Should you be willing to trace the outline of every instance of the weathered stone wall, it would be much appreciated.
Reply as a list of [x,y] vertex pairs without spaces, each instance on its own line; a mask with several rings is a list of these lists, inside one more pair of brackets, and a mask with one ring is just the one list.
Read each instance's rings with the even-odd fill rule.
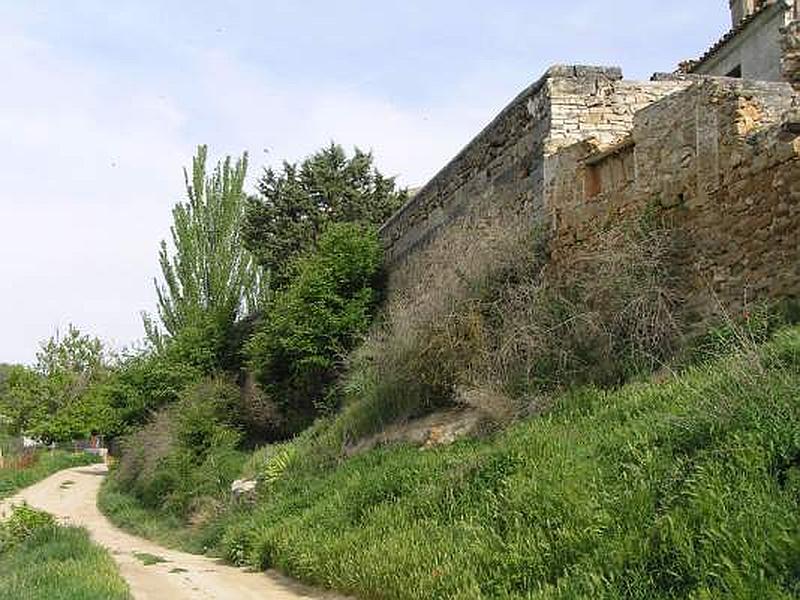
[[522,94],[381,229],[389,260],[393,297],[422,311],[448,293],[457,295],[509,257],[509,244],[539,226],[552,231],[552,269],[568,269],[602,243],[604,232],[617,225],[634,222],[646,213],[675,228],[686,242],[674,266],[686,284],[688,309],[700,319],[722,307],[735,311],[752,300],[773,297],[800,297],[800,119],[793,116],[797,95],[789,84],[720,78],[693,77],[644,83],[624,82],[618,70],[581,67],[556,67]]
[[563,147],[590,137],[606,144],[625,136],[632,128],[636,111],[689,84],[685,81],[625,82],[618,68],[575,66],[556,66],[523,92],[396,214],[382,227],[381,232],[395,285],[424,275],[410,275],[420,261],[435,262],[436,249],[430,245],[441,246],[444,256],[455,243],[451,234],[475,230],[473,253],[490,241],[486,232],[492,228],[503,228],[509,223],[542,221],[546,216],[544,190],[552,175],[547,158]]
[[781,47],[783,52],[781,65],[784,79],[792,85],[796,90],[800,91],[800,21],[794,20],[789,23],[782,31]]
[[577,258],[597,245],[605,228],[637,219],[646,212],[679,231],[687,243],[674,265],[688,285],[690,308],[700,317],[722,306],[731,311],[739,310],[749,301],[771,297],[800,297],[800,141],[792,131],[796,126],[786,122],[795,97],[789,85],[710,78],[642,110],[636,116],[631,136],[620,145],[602,150],[587,141],[562,150],[553,160],[557,175],[548,187],[553,236],[553,268],[569,269]]

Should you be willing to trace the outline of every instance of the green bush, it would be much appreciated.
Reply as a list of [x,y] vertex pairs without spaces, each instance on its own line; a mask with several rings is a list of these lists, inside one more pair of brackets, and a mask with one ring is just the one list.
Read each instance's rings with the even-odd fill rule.
[[26,505],[17,505],[12,508],[11,516],[5,521],[0,524],[0,553],[10,550],[16,545],[23,542],[41,530],[55,527],[55,519],[48,513],[31,508]]
[[236,406],[239,399],[239,389],[224,378],[216,377],[206,379],[184,390],[176,403],[158,413],[148,425],[127,437],[122,444],[122,454],[113,476],[120,488],[132,494],[147,507],[164,509],[180,517],[187,517],[202,504],[209,506],[223,500],[229,492],[230,485],[240,471],[244,458],[238,447],[242,437],[235,426]]
[[266,393],[302,426],[313,415],[331,408],[336,403],[327,392],[340,371],[344,358],[359,342],[369,327],[379,302],[382,251],[376,232],[368,227],[352,224],[333,224],[320,237],[316,250],[297,261],[288,287],[277,293],[258,330],[246,348],[250,363]]
[[102,398],[110,413],[109,425],[100,431],[112,437],[130,433],[147,421],[153,412],[177,402],[185,389],[215,371],[222,351],[223,335],[211,321],[204,323],[188,325],[176,337],[165,340],[162,346],[133,353],[119,363],[107,381],[90,392]]

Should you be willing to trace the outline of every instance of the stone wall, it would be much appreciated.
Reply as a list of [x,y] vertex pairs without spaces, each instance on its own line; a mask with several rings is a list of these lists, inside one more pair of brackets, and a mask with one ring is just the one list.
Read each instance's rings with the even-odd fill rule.
[[539,227],[551,230],[551,269],[572,269],[580,258],[598,248],[609,228],[636,222],[645,214],[678,231],[685,244],[674,265],[687,290],[687,307],[699,320],[723,307],[736,312],[754,299],[800,295],[800,116],[794,109],[798,96],[789,84],[722,78],[692,77],[641,83],[623,81],[618,70],[584,67],[555,67],[522,94],[382,228],[393,298],[422,312],[448,294],[457,296],[520,249],[508,246]]
[[800,91],[800,21],[794,20],[788,24],[783,30],[781,43],[782,51],[782,63],[781,65],[784,79],[792,85],[796,90]]
[[[544,190],[552,176],[547,158],[565,146],[590,137],[601,143],[610,143],[630,133],[637,110],[689,84],[685,81],[627,82],[618,68],[578,66],[556,66],[519,95],[469,144],[382,227],[381,234],[393,276],[409,268],[423,255],[431,257],[430,244],[450,244],[448,229],[482,231],[512,221],[542,221],[546,216]],[[485,240],[476,240],[476,244],[484,244]]]
[[787,123],[795,97],[789,85],[709,78],[644,109],[636,115],[630,137],[616,145],[602,149],[589,141],[566,148],[553,159],[556,174],[547,189],[553,234],[552,251],[553,268],[569,269],[577,258],[597,245],[603,230],[615,224],[633,222],[645,213],[680,232],[686,243],[675,266],[691,292],[687,300],[699,318],[722,307],[735,312],[754,299],[772,297],[800,297],[800,144],[793,123]]

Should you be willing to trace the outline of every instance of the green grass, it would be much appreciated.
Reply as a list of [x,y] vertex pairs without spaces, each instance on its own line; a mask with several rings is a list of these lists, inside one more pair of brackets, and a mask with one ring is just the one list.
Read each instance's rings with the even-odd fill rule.
[[[386,599],[514,598],[549,599],[800,598],[800,329],[789,329],[754,354],[748,353],[689,369],[663,382],[633,383],[614,391],[583,389],[562,395],[548,414],[513,426],[489,439],[462,441],[452,446],[424,452],[410,447],[381,448],[327,468],[312,468],[313,461],[296,461],[262,491],[256,506],[233,507],[206,528],[184,528],[186,539],[212,546],[233,561],[259,568],[275,568],[306,582],[367,598]],[[118,501],[104,506],[114,521],[137,514],[134,500]]]
[[99,457],[85,453],[69,453],[57,450],[55,451],[40,451],[36,462],[29,467],[22,469],[0,469],[0,499],[12,495],[18,490],[33,484],[58,471],[68,468],[91,464],[99,462]]
[[155,510],[144,506],[135,498],[121,491],[113,477],[104,481],[98,496],[98,506],[104,514],[110,517],[115,525],[133,534],[155,541],[164,546],[195,553],[204,553],[208,546],[202,534],[209,530],[197,530],[190,528],[174,513]]
[[48,527],[37,531],[29,538],[5,552],[0,553],[0,600],[129,600],[131,596],[125,583],[121,578],[111,557],[102,549],[92,543],[85,529],[71,527]]

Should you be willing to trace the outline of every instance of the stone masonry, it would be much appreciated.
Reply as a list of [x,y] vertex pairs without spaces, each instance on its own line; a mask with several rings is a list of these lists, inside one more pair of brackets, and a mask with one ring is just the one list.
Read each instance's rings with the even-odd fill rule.
[[688,244],[676,267],[688,285],[688,305],[699,318],[723,308],[734,311],[759,298],[800,297],[800,119],[793,118],[797,95],[789,84],[706,77],[664,77],[652,82],[626,82],[617,68],[558,66],[523,92],[396,214],[381,228],[393,293],[419,298],[435,289],[449,289],[468,279],[469,269],[499,253],[504,231],[514,227],[543,227],[551,231],[551,269],[569,269],[576,259],[598,244],[603,230],[654,211],[662,221],[683,231]]
[[705,79],[637,113],[629,138],[615,146],[604,148],[589,140],[565,149],[555,158],[557,175],[546,192],[549,199],[552,233],[552,259],[554,268],[569,269],[577,257],[591,249],[601,238],[600,232],[616,224],[630,222],[646,212],[683,234],[686,244],[675,266],[687,283],[689,307],[699,319],[722,308],[738,314],[752,301],[767,298],[800,298],[800,145],[791,116],[795,95],[789,85],[721,78]]
[[654,101],[689,84],[684,81],[674,80],[639,83],[624,81],[618,68],[578,66],[556,66],[519,95],[469,144],[382,227],[381,234],[385,244],[388,263],[397,271],[404,260],[435,241],[443,229],[455,221],[484,221],[524,214],[539,221],[544,218],[545,197],[543,193],[547,180],[554,175],[547,171],[546,158],[565,146],[591,137],[608,144],[626,135],[631,129],[635,113]]

